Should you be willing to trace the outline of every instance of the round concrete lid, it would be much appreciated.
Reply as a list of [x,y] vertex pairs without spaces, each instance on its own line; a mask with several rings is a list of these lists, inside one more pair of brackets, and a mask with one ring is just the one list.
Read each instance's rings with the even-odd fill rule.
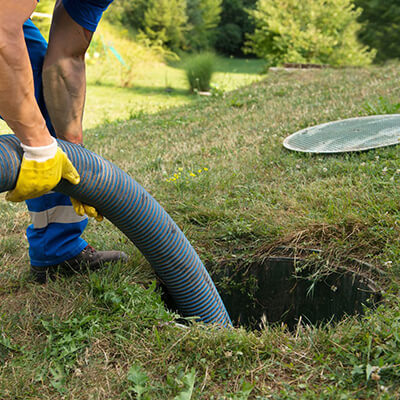
[[380,147],[398,144],[400,143],[400,114],[393,114],[389,115],[380,115],[347,119],[327,123],[307,128],[292,134],[284,140],[283,144],[287,149],[296,151],[314,153],[334,153],[358,151],[362,151]]

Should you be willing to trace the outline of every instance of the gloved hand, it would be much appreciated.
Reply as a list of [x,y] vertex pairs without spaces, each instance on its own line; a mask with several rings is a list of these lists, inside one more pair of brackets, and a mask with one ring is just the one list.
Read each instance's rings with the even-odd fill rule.
[[79,174],[65,153],[59,148],[55,139],[53,143],[47,146],[35,147],[27,146],[21,143],[24,153],[19,174],[15,188],[7,193],[6,199],[10,201],[17,202],[38,197],[52,190],[59,182],[62,178],[67,180],[73,184],[78,184],[80,180]]
[[76,213],[82,216],[86,214],[88,217],[92,217],[96,219],[96,220],[100,222],[104,219],[102,215],[98,213],[97,209],[91,206],[81,203],[80,201],[73,198],[70,198],[72,204]]

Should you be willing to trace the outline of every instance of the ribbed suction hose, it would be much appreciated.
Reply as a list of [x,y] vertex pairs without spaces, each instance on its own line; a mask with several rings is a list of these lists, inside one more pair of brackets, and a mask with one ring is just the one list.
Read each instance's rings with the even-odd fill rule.
[[[81,182],[77,185],[72,185],[63,179],[54,190],[75,198],[93,206],[116,226],[135,244],[152,266],[158,276],[163,282],[181,314],[187,317],[198,316],[204,323],[215,323],[226,327],[232,324],[224,305],[208,273],[197,254],[186,238],[183,233],[157,201],[151,196],[133,179],[112,163],[80,146],[59,140],[58,142],[76,168],[81,177]],[[0,140],[0,192],[8,191],[15,187],[22,157],[22,151],[18,139],[13,135],[1,135]]]

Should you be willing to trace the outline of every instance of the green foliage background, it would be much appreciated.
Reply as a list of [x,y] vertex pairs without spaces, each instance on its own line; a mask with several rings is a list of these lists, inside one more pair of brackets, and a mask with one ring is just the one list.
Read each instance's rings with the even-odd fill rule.
[[377,52],[375,61],[380,62],[390,59],[396,58],[400,58],[400,2],[397,0],[355,0],[355,4],[363,10],[358,20],[364,24],[359,36],[362,42],[371,47],[377,49]]
[[[109,19],[121,22],[124,26],[137,32],[141,32],[152,41],[172,49],[196,52],[213,48],[221,54],[243,57],[246,48],[258,57],[267,58],[271,63],[288,62],[321,62],[336,65],[365,65],[373,61],[378,62],[400,57],[400,3],[396,0],[308,0],[301,2],[284,0],[280,1],[252,0],[174,0],[170,2],[163,0],[144,1],[115,0],[107,14]],[[245,48],[246,37],[248,42]],[[368,52],[368,48],[374,51]]]
[[220,21],[220,16],[222,9],[221,4],[223,0],[187,0],[187,10],[189,27],[188,31],[187,40],[189,48],[192,50],[198,51],[213,47],[215,42],[215,29],[218,25]]
[[148,0],[138,0],[134,1],[128,0],[115,0],[109,8],[107,12],[107,18],[112,21],[116,21],[120,22],[125,26],[129,27],[137,31],[144,28],[144,19],[145,13],[148,8],[149,2]]
[[223,54],[238,56],[243,56],[243,52],[242,50],[245,39],[245,35],[254,31],[254,23],[248,12],[250,10],[254,9],[257,0],[223,0],[222,5],[221,21],[218,28],[216,44],[216,50]]
[[151,39],[152,41],[161,43],[174,50],[180,49],[184,42],[184,31],[187,23],[186,4],[186,0],[150,0],[148,8],[145,13],[144,17],[145,29],[144,31],[147,37]]
[[145,1],[141,0],[133,2],[126,0],[115,0],[108,14],[108,18],[114,21],[118,21],[136,31],[141,33],[140,38],[147,37],[152,41],[167,47],[175,51],[182,49],[185,50],[198,51],[213,47],[215,38],[215,30],[219,23],[222,9],[221,6],[222,0],[157,0]]
[[258,0],[255,11],[250,11],[256,26],[255,33],[248,35],[247,50],[254,53],[259,57],[265,58],[270,65],[278,65],[284,63],[312,63],[337,65],[368,65],[375,56],[375,51],[368,51],[368,47],[360,45],[357,38],[357,34],[361,27],[357,20],[362,10],[356,10],[350,0],[305,0],[301,2],[294,0]]

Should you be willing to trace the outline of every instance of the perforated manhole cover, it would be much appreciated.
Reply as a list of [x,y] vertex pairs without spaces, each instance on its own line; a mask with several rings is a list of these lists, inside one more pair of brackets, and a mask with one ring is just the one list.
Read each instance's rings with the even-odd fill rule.
[[320,153],[336,153],[343,152],[362,151],[380,147],[398,144],[400,143],[400,114],[394,114],[390,115],[383,115],[354,118],[326,123],[301,130],[291,135],[284,140],[283,144],[287,149],[301,152]]

